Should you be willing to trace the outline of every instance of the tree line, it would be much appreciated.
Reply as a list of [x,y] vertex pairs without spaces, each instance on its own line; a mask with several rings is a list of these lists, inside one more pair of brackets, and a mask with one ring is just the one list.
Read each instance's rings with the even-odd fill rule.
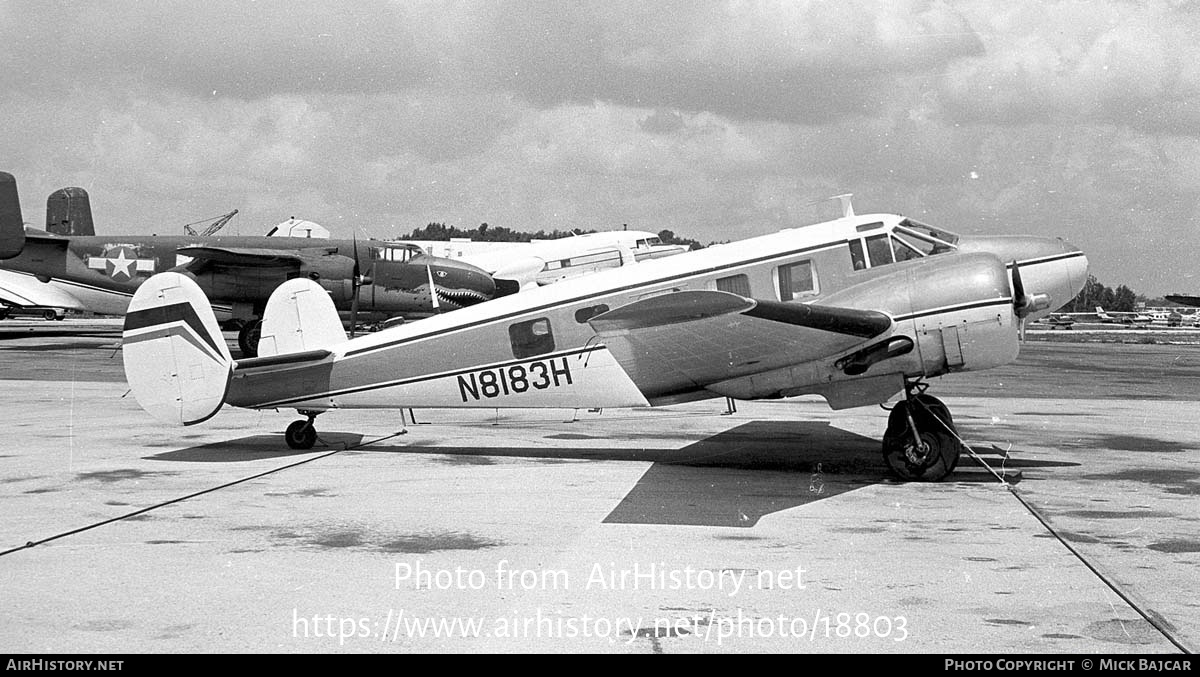
[[1150,298],[1137,293],[1126,285],[1120,285],[1113,289],[1099,282],[1094,275],[1089,274],[1084,286],[1076,297],[1061,309],[1064,312],[1091,312],[1098,306],[1108,310],[1124,312],[1131,312],[1137,310],[1139,306],[1146,307],[1171,307],[1180,305],[1159,297]]

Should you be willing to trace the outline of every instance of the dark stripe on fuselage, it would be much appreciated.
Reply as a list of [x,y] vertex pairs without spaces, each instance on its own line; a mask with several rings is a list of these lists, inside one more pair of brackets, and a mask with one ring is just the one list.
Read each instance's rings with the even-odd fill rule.
[[215,354],[222,355],[221,350],[210,335],[193,307],[187,301],[164,306],[156,306],[128,313],[125,318],[124,331],[133,331],[182,321],[196,333],[206,343],[212,348]]
[[[1015,262],[1019,266],[1035,265],[1058,261],[1072,258],[1085,256],[1086,255],[1081,251],[1067,253]],[[1013,266],[1013,261],[1006,262],[1006,268],[1011,270]]]
[[502,369],[516,364],[567,357],[585,354],[607,348],[603,345],[593,345],[587,347],[518,359],[492,364],[482,364],[452,371],[406,378],[388,382],[361,386],[322,393],[252,405],[257,408],[284,406],[290,403],[300,402],[315,399],[340,396],[373,390],[412,384],[443,378],[449,378],[485,369]]
[[946,313],[986,307],[994,305],[1012,305],[1012,298],[1001,298],[960,305],[944,308],[939,308],[895,317],[894,320],[898,322]]
[[607,289],[535,307],[518,310],[501,316],[484,319],[416,336],[408,337],[376,346],[358,349],[345,353],[346,358],[399,345],[496,322],[527,314],[568,305],[607,295],[622,293],[642,288],[710,274],[721,271],[836,247],[847,243],[849,240],[841,240],[789,251],[762,256],[755,258],[711,267],[706,269],[687,272],[612,289]]

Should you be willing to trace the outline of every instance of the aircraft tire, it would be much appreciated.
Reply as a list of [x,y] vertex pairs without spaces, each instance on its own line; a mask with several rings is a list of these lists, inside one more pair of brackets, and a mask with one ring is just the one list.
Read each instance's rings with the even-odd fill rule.
[[301,450],[311,449],[316,442],[317,434],[315,427],[309,420],[299,420],[292,423],[288,426],[285,432],[285,440],[289,448]]
[[901,400],[892,411],[883,440],[883,456],[890,470],[901,479],[908,481],[939,481],[954,470],[960,457],[962,446],[958,439],[945,428],[942,423],[954,430],[952,418],[946,406],[935,398],[925,395],[916,395],[920,403],[912,406],[912,415],[923,444],[928,449],[923,453],[914,453],[910,456],[914,444],[905,413],[909,406],[909,401]]
[[244,324],[238,333],[238,344],[243,357],[256,357],[261,331],[261,320],[251,320]]

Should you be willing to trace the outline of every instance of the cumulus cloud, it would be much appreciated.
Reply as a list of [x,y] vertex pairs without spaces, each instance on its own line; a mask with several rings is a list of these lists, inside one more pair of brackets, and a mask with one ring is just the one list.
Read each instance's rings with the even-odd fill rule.
[[46,193],[69,184],[90,190],[99,229],[171,232],[201,217],[243,209],[231,227],[253,233],[293,215],[321,221],[336,232],[397,233],[437,219],[468,226],[483,222],[520,228],[665,228],[703,240],[726,240],[798,225],[832,213],[824,197],[854,191],[857,211],[898,211],[967,232],[1054,232],[1085,247],[1101,280],[1158,293],[1179,289],[1197,211],[1200,68],[1200,18],[1187,2],[814,1],[668,0],[662,2],[515,0],[326,3],[307,0],[183,2],[0,0],[0,121],[0,156],[20,183],[28,221],[38,222]]

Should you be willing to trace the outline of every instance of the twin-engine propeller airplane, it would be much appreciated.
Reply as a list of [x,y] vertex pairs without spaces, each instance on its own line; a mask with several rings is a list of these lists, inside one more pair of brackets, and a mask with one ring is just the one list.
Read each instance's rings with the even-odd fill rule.
[[924,392],[924,379],[956,371],[978,370],[1008,363],[1017,357],[1019,325],[1039,318],[1072,299],[1086,280],[1087,258],[1063,240],[1040,237],[964,238],[895,214],[854,215],[847,203],[843,218],[577,278],[348,340],[325,289],[304,278],[288,281],[272,295],[265,312],[259,358],[232,360],[202,291],[185,276],[169,273],[154,276],[137,291],[124,324],[123,356],[128,383],[141,406],[158,419],[185,426],[206,421],[224,404],[257,409],[293,408],[306,418],[289,425],[284,438],[291,448],[307,449],[316,442],[315,416],[337,408],[482,407],[644,407],[710,398],[769,399],[817,393],[835,410],[883,403],[902,390],[904,398],[892,409],[882,441],[886,463],[902,479],[937,480],[954,470],[961,449],[948,408]]
[[[0,300],[18,306],[46,306],[118,315],[124,314],[137,288],[157,272],[172,270],[190,276],[227,317],[244,321],[238,339],[243,354],[255,355],[259,321],[272,291],[286,280],[304,276],[325,290],[337,309],[349,313],[352,327],[359,313],[382,318],[394,316],[418,317],[463,307],[494,297],[496,285],[486,272],[463,262],[427,255],[417,246],[376,241],[240,236],[196,236],[94,235],[86,201],[72,211],[76,223],[86,223],[60,232],[84,234],[66,236],[23,226],[15,180],[10,173],[0,173]],[[86,211],[86,222],[81,219],[80,211]]]

